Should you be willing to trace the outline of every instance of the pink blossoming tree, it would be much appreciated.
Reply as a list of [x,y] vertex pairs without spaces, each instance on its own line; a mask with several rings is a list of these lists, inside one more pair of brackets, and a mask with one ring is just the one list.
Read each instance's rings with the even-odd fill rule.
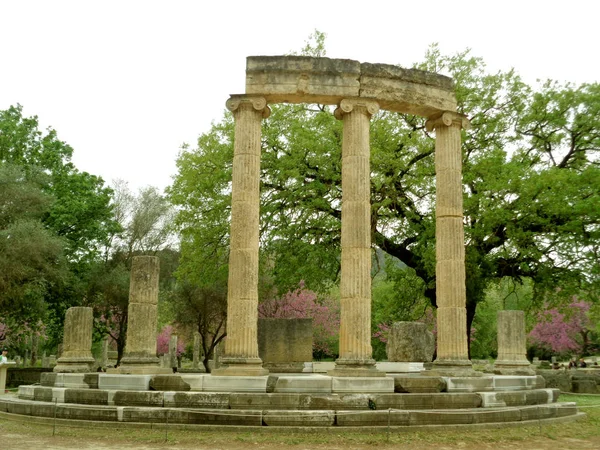
[[260,303],[258,309],[259,318],[313,318],[313,355],[317,360],[324,356],[332,357],[336,355],[338,343],[337,339],[340,322],[340,310],[339,305],[335,300],[328,297],[319,298],[315,292],[304,287],[304,282],[300,282],[298,289],[288,292],[280,298],[274,298]]
[[555,308],[547,309],[538,313],[537,319],[537,323],[529,334],[530,341],[533,345],[560,355],[566,355],[574,353],[579,354],[584,354],[588,353],[590,328],[591,323],[587,314],[590,308],[590,303],[578,299],[575,295],[568,307],[562,312]]

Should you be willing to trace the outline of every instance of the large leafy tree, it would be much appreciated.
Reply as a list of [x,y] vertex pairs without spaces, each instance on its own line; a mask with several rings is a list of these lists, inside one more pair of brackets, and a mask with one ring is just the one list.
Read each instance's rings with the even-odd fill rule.
[[177,264],[178,254],[173,248],[174,242],[171,230],[172,208],[165,198],[154,186],[141,187],[136,194],[130,190],[126,182],[117,179],[113,186],[113,200],[111,204],[118,227],[109,237],[103,250],[103,258],[97,258],[91,270],[86,289],[86,304],[95,307],[96,329],[100,335],[108,335],[115,342],[117,350],[117,363],[119,363],[125,350],[128,315],[130,272],[133,257],[141,255],[151,255],[160,257],[160,283],[161,293],[170,290],[172,274]]
[[21,105],[0,111],[0,168],[2,180],[0,191],[0,208],[2,217],[3,249],[0,255],[3,283],[0,296],[7,307],[5,312],[23,320],[34,312],[39,316],[49,312],[48,331],[55,340],[60,336],[65,309],[70,306],[81,304],[92,262],[99,256],[99,250],[115,227],[110,204],[111,191],[99,177],[77,170],[71,161],[73,150],[68,144],[59,139],[55,130],[40,131],[37,117],[24,117]]
[[66,241],[43,226],[42,219],[52,204],[52,198],[43,192],[37,183],[26,179],[24,171],[18,166],[3,163],[0,167],[0,316],[5,324],[9,317],[17,321],[30,321],[41,318],[45,310],[45,300],[53,287],[63,284],[67,274],[67,265],[64,255]]
[[[600,145],[600,86],[594,83],[578,86],[548,82],[537,88],[525,84],[514,71],[489,73],[482,59],[472,56],[469,51],[446,57],[433,45],[417,68],[447,74],[455,80],[459,112],[469,116],[473,129],[463,133],[463,156],[467,283],[467,316],[469,328],[490,281],[510,277],[517,281],[532,278],[538,290],[562,284],[578,289],[598,282],[598,247],[600,228],[600,169],[597,162]],[[271,116],[263,125],[261,180],[261,251],[268,256],[262,267],[271,272],[271,280],[284,292],[304,278],[309,288],[319,290],[338,278],[341,204],[340,150],[341,146],[341,124],[333,118],[331,108],[318,105],[275,105]],[[434,137],[426,132],[423,118],[383,111],[371,120],[371,165],[372,233],[374,245],[408,265],[417,288],[435,307],[435,223],[433,211],[435,198]],[[178,161],[179,172],[170,191],[173,201],[181,207],[179,221],[186,245],[182,246],[184,267],[199,267],[206,259],[199,258],[209,247],[215,254],[226,250],[232,151],[232,117],[226,112],[225,119],[199,138],[197,150],[184,149]],[[404,298],[398,292],[398,305]]]
[[40,131],[37,117],[23,117],[21,105],[17,105],[0,112],[0,162],[20,167],[28,180],[36,178],[43,192],[52,196],[53,201],[43,218],[44,225],[59,236],[64,237],[68,244],[66,250],[70,262],[75,263],[93,259],[115,227],[110,204],[112,192],[100,177],[78,170],[71,161],[73,150],[67,143],[59,139],[56,131],[50,128],[46,132]]

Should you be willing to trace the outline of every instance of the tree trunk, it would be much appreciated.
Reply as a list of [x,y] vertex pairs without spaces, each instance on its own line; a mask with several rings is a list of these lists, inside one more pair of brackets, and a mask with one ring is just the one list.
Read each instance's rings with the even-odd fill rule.
[[471,330],[473,321],[476,313],[477,303],[475,302],[471,302],[467,301],[466,308],[466,317],[467,333],[467,337],[468,355],[469,361],[471,358]]

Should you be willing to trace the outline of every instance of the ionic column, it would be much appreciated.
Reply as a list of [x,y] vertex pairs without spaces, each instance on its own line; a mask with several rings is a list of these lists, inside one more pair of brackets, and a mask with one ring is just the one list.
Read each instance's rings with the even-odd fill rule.
[[225,342],[225,351],[221,361],[222,367],[212,372],[213,375],[265,375],[269,372],[262,367],[262,361],[258,355],[257,327],[258,311],[259,206],[260,202],[259,192],[261,145],[261,120],[269,116],[270,111],[264,98],[241,95],[230,97],[227,103],[228,109],[232,111],[235,120],[234,156],[232,174],[232,195],[228,293],[227,338]]
[[468,120],[461,115],[453,112],[446,112],[430,118],[426,123],[427,131],[436,131],[435,156],[436,180],[436,276],[437,316],[437,358],[433,365],[436,370],[469,370],[473,367],[468,357],[466,313],[465,261],[463,219],[461,129],[469,126]]
[[130,280],[127,335],[124,356],[121,362],[120,373],[160,373],[159,360],[156,355],[157,337],[157,310],[159,287],[159,258],[152,256],[135,256],[132,261]]
[[517,310],[508,310],[504,311],[498,311],[497,320],[498,357],[494,365],[494,372],[499,374],[510,375],[535,375],[535,373],[526,357],[526,337],[524,312]]
[[91,372],[95,361],[91,353],[92,339],[93,313],[92,308],[86,307],[72,307],[67,310],[64,323],[63,344],[63,351],[53,371],[63,373]]
[[371,348],[371,214],[370,191],[370,118],[380,108],[376,102],[360,99],[343,99],[335,112],[335,117],[343,121],[342,152],[342,219],[341,242],[341,279],[340,284],[341,304],[339,357],[336,361],[336,368],[329,373],[334,376],[385,376],[385,373],[376,370]]

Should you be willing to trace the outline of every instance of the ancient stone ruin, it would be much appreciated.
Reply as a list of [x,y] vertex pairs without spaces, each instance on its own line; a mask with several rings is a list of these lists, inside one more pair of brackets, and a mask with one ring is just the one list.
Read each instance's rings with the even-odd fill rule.
[[227,338],[221,367],[215,375],[263,375],[267,373],[258,354],[257,335],[260,159],[261,155],[261,121],[270,115],[269,103],[316,103],[337,106],[335,117],[343,121],[342,156],[342,199],[340,356],[330,375],[338,377],[378,377],[386,375],[376,369],[371,347],[371,294],[370,161],[369,127],[371,116],[381,109],[427,117],[427,129],[436,131],[436,266],[438,309],[438,350],[434,368],[441,373],[473,375],[467,349],[463,218],[461,164],[461,129],[469,126],[468,120],[456,111],[454,85],[450,77],[388,65],[361,63],[350,60],[293,56],[248,57],[245,94],[231,96],[227,103],[234,116],[235,126],[229,268]]
[[431,362],[432,360],[435,348],[435,339],[432,333],[427,330],[426,324],[418,322],[395,322],[390,328],[386,350],[388,361],[397,362]]
[[92,371],[95,360],[92,355],[91,351],[92,341],[93,309],[88,307],[72,307],[67,310],[64,323],[63,342],[63,350],[62,354],[58,359],[53,371],[57,373],[84,373]]
[[[128,333],[123,367],[108,373],[43,373],[40,385],[20,385],[18,397],[0,398],[0,408],[7,413],[68,419],[121,422],[180,423],[190,427],[201,425],[380,427],[399,430],[413,426],[474,424],[525,423],[571,419],[581,416],[574,403],[558,403],[559,389],[547,389],[544,378],[532,375],[484,374],[473,370],[467,351],[464,250],[461,169],[461,130],[469,125],[467,119],[457,112],[452,80],[440,75],[393,66],[324,58],[280,56],[247,58],[246,93],[232,96],[227,103],[235,118],[227,330],[224,355],[215,349],[215,368],[212,373],[173,373],[170,368],[159,368],[156,352],[156,322],[158,290],[158,258],[134,257],[131,278]],[[281,329],[265,334],[265,340],[284,340],[287,347],[259,347],[258,316],[259,183],[261,147],[261,123],[269,114],[269,104],[282,102],[336,105],[335,116],[343,122],[342,157],[342,221],[340,357],[326,373],[269,373],[262,363],[309,358],[308,333]],[[369,125],[371,116],[381,109],[424,116],[428,130],[435,130],[436,202],[437,356],[430,370],[404,368],[408,363],[389,361],[376,365],[371,350],[371,257],[369,177]],[[513,311],[499,318],[499,360],[495,369],[525,368],[522,317]],[[391,339],[423,351],[402,354],[400,349],[389,349],[392,359],[431,360],[431,336],[418,324],[403,324],[404,332]],[[66,324],[81,323],[81,335],[65,335],[65,351],[58,364],[64,366],[69,356],[86,359],[91,345],[91,328],[84,319],[67,319]],[[193,356],[197,366],[200,355]]]

